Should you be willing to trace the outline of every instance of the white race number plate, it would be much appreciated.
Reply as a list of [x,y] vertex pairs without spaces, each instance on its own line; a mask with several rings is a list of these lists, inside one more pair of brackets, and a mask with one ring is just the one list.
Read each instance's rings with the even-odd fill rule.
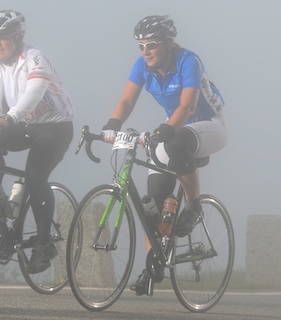
[[114,144],[113,145],[112,150],[119,149],[133,149],[137,138],[124,132],[117,132]]

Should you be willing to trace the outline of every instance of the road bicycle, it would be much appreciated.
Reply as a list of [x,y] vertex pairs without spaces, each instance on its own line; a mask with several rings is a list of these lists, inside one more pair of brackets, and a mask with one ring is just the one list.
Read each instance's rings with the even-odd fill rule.
[[[23,199],[21,204],[18,218],[7,218],[3,212],[0,213],[0,264],[5,265],[11,260],[18,261],[22,274],[29,286],[37,292],[43,294],[54,294],[63,288],[67,284],[66,255],[66,244],[70,223],[77,207],[77,202],[75,198],[68,188],[59,183],[49,183],[53,191],[55,203],[50,238],[55,245],[58,251],[57,257],[51,261],[51,267],[44,271],[36,274],[29,274],[26,268],[30,258],[33,248],[37,242],[37,228],[30,202],[30,197],[28,189],[25,182],[25,171],[6,166],[0,166],[0,171],[6,175],[18,177],[19,181],[24,184],[24,190]],[[16,253],[17,259],[13,258]]]
[[[116,302],[128,284],[133,265],[136,249],[136,230],[133,212],[135,211],[150,242],[152,248],[148,253],[146,259],[146,269],[153,283],[159,283],[168,289],[170,282],[178,299],[185,308],[193,312],[205,312],[214,306],[221,298],[228,284],[232,271],[234,259],[234,235],[230,217],[225,207],[219,199],[209,194],[201,195],[202,212],[198,223],[192,232],[183,237],[179,237],[172,231],[171,235],[159,235],[155,226],[145,211],[140,195],[132,177],[132,171],[134,164],[176,177],[176,173],[168,170],[165,165],[161,164],[155,154],[155,150],[149,140],[145,148],[148,161],[137,158],[137,150],[139,133],[130,128],[127,132],[118,132],[113,146],[114,152],[124,148],[126,152],[119,171],[114,164],[115,182],[98,186],[89,191],[81,201],[71,223],[67,246],[67,269],[70,285],[76,299],[82,306],[91,311],[100,311],[106,309]],[[85,140],[86,155],[94,162],[101,162],[91,150],[93,141],[102,140],[102,136],[90,133],[88,126],[84,126],[76,153],[78,153]],[[174,225],[184,205],[183,189],[180,184],[176,196],[179,204],[174,218]],[[199,168],[206,165],[209,161],[209,157],[197,160]],[[81,245],[77,262],[77,243]],[[148,293],[152,295],[152,286]],[[155,164],[150,162],[151,156]]]

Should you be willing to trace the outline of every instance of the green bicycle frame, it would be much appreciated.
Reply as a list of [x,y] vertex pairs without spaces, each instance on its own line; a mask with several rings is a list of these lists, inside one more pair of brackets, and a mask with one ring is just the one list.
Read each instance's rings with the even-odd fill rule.
[[[102,231],[105,227],[106,222],[116,202],[116,194],[121,199],[116,219],[112,239],[107,249],[110,250],[115,250],[116,246],[116,240],[118,236],[124,213],[127,202],[128,194],[128,186],[127,181],[132,167],[131,163],[126,161],[121,175],[120,184],[114,184],[113,186],[115,190],[114,195],[110,197],[110,199],[105,209],[100,221],[99,226],[99,231],[96,239],[98,240],[100,236]],[[93,243],[97,243],[96,241]]]
[[[199,252],[196,256],[187,254],[181,255],[175,257],[170,249],[167,251],[164,250],[155,231],[155,227],[144,211],[140,196],[136,186],[131,176],[133,165],[136,164],[142,167],[153,170],[176,177],[176,173],[163,168],[149,162],[138,159],[136,157],[137,142],[135,142],[134,147],[128,150],[123,168],[120,177],[119,182],[112,185],[114,192],[109,201],[104,211],[99,224],[99,231],[93,245],[94,249],[111,250],[115,250],[117,238],[120,230],[123,216],[125,212],[125,209],[128,204],[128,198],[129,196],[133,205],[140,220],[144,230],[150,242],[153,252],[158,258],[162,265],[170,267],[175,264],[190,261],[208,259],[217,254],[213,249],[209,254]],[[113,235],[110,244],[101,247],[98,243],[98,241],[102,232],[105,227],[106,222],[115,204],[117,199],[120,201],[114,227]],[[183,195],[183,191],[181,187],[179,187],[177,196],[179,203],[178,209],[179,208]],[[211,245],[211,242],[204,222],[203,224]],[[172,244],[174,239],[170,239]]]

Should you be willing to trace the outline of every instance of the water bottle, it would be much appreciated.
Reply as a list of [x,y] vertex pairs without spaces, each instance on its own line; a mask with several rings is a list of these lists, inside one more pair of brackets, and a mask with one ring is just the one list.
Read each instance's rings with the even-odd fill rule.
[[158,225],[158,229],[160,233],[164,236],[165,235],[170,235],[171,233],[172,224],[174,219],[174,216],[176,212],[178,204],[178,202],[175,196],[171,195],[164,201],[164,205],[161,216],[161,220],[159,224]]
[[24,191],[24,183],[21,181],[16,181],[13,185],[12,187],[11,194],[9,198],[12,210],[11,214],[11,218],[16,219],[19,217],[21,205],[23,197]]
[[153,221],[153,223],[157,225],[160,221],[161,216],[160,215],[156,204],[154,200],[151,196],[145,195],[141,200],[144,207],[145,212],[149,218]]

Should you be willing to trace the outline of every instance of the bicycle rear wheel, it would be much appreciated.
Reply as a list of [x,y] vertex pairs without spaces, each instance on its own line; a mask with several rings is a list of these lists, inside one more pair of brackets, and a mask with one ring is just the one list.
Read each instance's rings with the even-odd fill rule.
[[[77,203],[72,193],[63,185],[56,183],[50,183],[52,189],[54,194],[55,206],[50,238],[54,243],[58,251],[57,257],[51,261],[51,266],[43,272],[35,274],[27,274],[24,259],[18,253],[19,264],[23,275],[29,286],[37,292],[43,294],[54,294],[63,288],[67,282],[66,255],[66,251],[67,239],[71,221],[75,213],[77,207]],[[32,245],[37,241],[37,228],[32,209],[30,205],[30,199],[28,199],[26,203],[19,221],[22,237],[21,242],[34,239],[27,248],[23,248],[23,253],[29,261],[32,251]]]
[[214,306],[221,298],[228,284],[232,271],[234,259],[234,235],[231,221],[228,212],[221,202],[216,198],[210,195],[202,195],[202,204],[203,220],[194,229],[191,234],[184,237],[175,239],[175,250],[176,264],[171,270],[171,278],[173,287],[177,297],[184,307],[193,312],[205,312]]
[[[117,300],[125,288],[131,272],[135,255],[136,239],[135,224],[129,204],[125,204],[123,217],[118,220],[117,215],[119,210],[121,197],[119,193],[119,188],[111,185],[102,185],[91,190],[84,198],[81,202],[71,224],[67,246],[67,268],[70,286],[76,299],[82,306],[91,311],[100,311],[109,307]],[[79,261],[75,263],[76,246],[77,242],[76,238],[81,236],[79,225],[83,227],[81,246],[79,249],[81,253]],[[100,225],[101,219],[110,201],[112,202],[112,207],[103,229]],[[120,230],[116,229],[117,221],[120,221]],[[114,242],[113,246],[110,244]]]

